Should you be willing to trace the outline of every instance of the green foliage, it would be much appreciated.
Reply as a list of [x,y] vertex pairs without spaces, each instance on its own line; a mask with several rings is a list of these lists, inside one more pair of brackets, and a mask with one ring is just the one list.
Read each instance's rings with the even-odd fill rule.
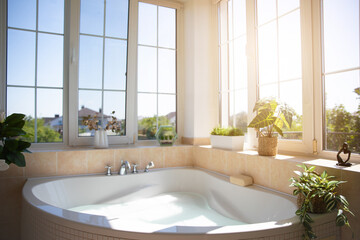
[[152,117],[144,118],[138,121],[138,131],[139,139],[155,139],[155,135],[157,130],[157,126],[168,125],[171,125],[170,120],[165,116],[161,116],[157,117],[156,116]]
[[253,112],[257,112],[257,114],[247,127],[256,129],[262,137],[272,137],[274,131],[278,132],[283,137],[282,127],[283,129],[284,125],[288,128],[291,128],[293,117],[295,115],[295,111],[286,104],[281,104],[274,98],[265,98],[257,101],[254,107]]
[[19,136],[23,136],[27,133],[23,129],[25,122],[24,117],[25,119],[25,114],[17,114],[15,113],[5,118],[1,117],[0,124],[0,139],[2,144],[0,146],[0,159],[5,159],[5,162],[10,165],[12,163],[20,167],[24,167],[26,165],[25,158],[22,152],[30,152],[26,149],[30,147],[31,143],[19,139]]
[[230,127],[227,128],[215,127],[211,132],[210,134],[213,135],[230,136],[244,136],[244,134],[242,130],[238,128]]
[[315,167],[313,166],[309,168],[305,165],[299,165],[297,166],[303,168],[304,172],[294,171],[294,173],[298,175],[298,178],[292,177],[290,187],[294,187],[297,188],[293,191],[293,195],[299,195],[304,199],[300,207],[296,212],[296,215],[300,217],[300,221],[306,229],[302,239],[312,239],[316,238],[316,234],[312,230],[311,224],[313,221],[311,217],[308,213],[313,211],[313,200],[320,197],[324,201],[326,210],[328,213],[338,208],[338,213],[336,219],[336,225],[341,226],[346,225],[350,227],[347,217],[344,213],[347,212],[353,215],[349,208],[349,204],[344,196],[337,194],[336,190],[339,185],[346,182],[333,180],[334,176],[329,176],[325,170],[321,175],[315,172]]
[[[37,122],[37,142],[41,143],[56,142],[62,142],[62,137],[60,133],[48,126],[45,126],[44,120],[42,119],[37,119],[36,124]],[[30,117],[26,117],[25,120],[24,130],[28,133],[22,137],[23,140],[31,142],[35,142],[35,119],[34,119]]]

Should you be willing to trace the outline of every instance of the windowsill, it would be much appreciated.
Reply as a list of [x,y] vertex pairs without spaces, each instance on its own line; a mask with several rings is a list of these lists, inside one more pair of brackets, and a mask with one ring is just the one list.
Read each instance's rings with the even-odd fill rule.
[[[135,144],[119,144],[111,145],[110,144],[108,148],[93,148],[95,147],[91,145],[85,146],[67,146],[63,144],[44,144],[42,147],[41,144],[35,144],[35,146],[31,146],[29,150],[32,152],[49,152],[70,151],[81,151],[96,150],[117,149],[125,149],[144,148],[148,148],[163,147],[158,144],[156,140],[147,140],[145,141],[141,141]],[[188,145],[177,143],[171,147],[191,146],[192,145]]]

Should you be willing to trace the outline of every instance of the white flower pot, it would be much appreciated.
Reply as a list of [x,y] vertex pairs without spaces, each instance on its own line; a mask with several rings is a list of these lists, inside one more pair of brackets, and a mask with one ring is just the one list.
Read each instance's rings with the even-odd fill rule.
[[94,140],[94,147],[97,148],[108,148],[108,138],[107,134],[105,130],[102,129],[100,130],[95,131]]
[[233,150],[241,151],[243,150],[244,142],[244,136],[227,136],[211,135],[211,144],[213,148],[217,148]]

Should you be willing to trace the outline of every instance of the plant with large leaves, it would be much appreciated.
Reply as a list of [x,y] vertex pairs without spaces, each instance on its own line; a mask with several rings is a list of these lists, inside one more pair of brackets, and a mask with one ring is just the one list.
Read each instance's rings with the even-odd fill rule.
[[281,103],[274,98],[265,98],[257,101],[254,107],[253,112],[257,112],[257,114],[247,127],[254,128],[259,133],[260,137],[273,137],[274,131],[278,132],[282,137],[283,135],[282,129],[284,125],[288,128],[291,128],[292,121],[295,114],[295,112],[291,107],[284,103]]
[[311,224],[314,221],[308,213],[323,213],[338,210],[336,221],[336,226],[342,226],[346,225],[350,227],[347,217],[344,213],[349,213],[353,215],[349,208],[349,204],[345,197],[336,192],[337,187],[346,181],[339,181],[333,180],[334,176],[329,176],[325,170],[321,175],[315,172],[315,166],[308,167],[305,165],[296,165],[299,167],[303,168],[304,172],[296,171],[293,172],[298,175],[298,178],[292,177],[290,187],[297,187],[293,192],[293,195],[298,195],[298,202],[299,208],[296,212],[296,215],[300,217],[300,221],[304,227],[305,231],[302,238],[307,240],[316,238],[316,234],[313,232]]
[[0,159],[5,159],[5,162],[10,165],[12,163],[20,167],[24,167],[26,165],[25,158],[22,152],[31,152],[26,148],[30,147],[31,143],[22,140],[18,137],[21,136],[26,135],[26,133],[23,129],[25,122],[25,115],[16,113],[10,115],[5,118],[2,112],[0,119],[0,138],[1,142],[0,149]]

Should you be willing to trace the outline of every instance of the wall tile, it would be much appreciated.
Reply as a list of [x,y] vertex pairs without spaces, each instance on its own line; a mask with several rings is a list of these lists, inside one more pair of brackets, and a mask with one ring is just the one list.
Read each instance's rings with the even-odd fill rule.
[[251,155],[247,156],[246,167],[246,174],[252,177],[253,177],[255,185],[256,184],[258,184],[266,187],[270,187],[270,163],[273,158],[274,157],[255,156],[257,155],[249,156]]
[[51,176],[56,175],[57,169],[57,163],[56,165],[57,157],[57,153],[55,152],[34,152],[36,153],[27,154],[25,155],[26,159],[25,176],[28,177],[38,177]]
[[194,147],[194,166],[200,167],[202,168],[206,168],[208,167],[208,163],[211,159],[211,148],[199,147]]
[[246,156],[247,155],[232,151],[226,151],[224,157],[227,162],[227,168],[225,172],[227,174],[225,175],[234,176],[242,174],[246,174]]
[[143,148],[139,149],[140,157],[140,168],[143,169],[145,168],[147,164],[151,161],[153,161],[155,166],[154,168],[164,168],[164,147],[158,147],[154,148]]
[[164,161],[165,167],[176,167],[187,166],[188,162],[188,158],[187,153],[185,149],[187,149],[184,147],[164,147],[163,152],[164,150]]
[[102,150],[93,150],[87,151],[87,155],[88,173],[104,173],[104,175],[106,171],[105,166],[109,165],[113,166],[115,165],[114,158],[114,150],[112,149],[104,149]]
[[5,171],[0,171],[0,178],[9,177],[22,177],[24,176],[24,172],[25,168],[23,167],[19,167],[14,164],[10,164],[8,169]]
[[211,170],[212,171],[218,172],[222,174],[226,174],[227,164],[226,157],[225,159],[225,154],[227,151],[219,149],[211,149],[211,156],[207,164],[207,169]]
[[58,152],[57,167],[57,175],[68,175],[85,174],[88,172],[87,169],[87,152],[85,151],[60,151],[62,152]]
[[133,166],[133,164],[137,164],[137,169],[140,170],[144,168],[141,165],[139,148],[130,149],[132,148],[129,149],[116,149],[115,152],[115,167],[113,170],[117,172],[119,172],[121,164],[121,160],[127,161],[131,163]]
[[301,170],[300,168],[296,166],[299,163],[292,161],[276,159],[274,158],[275,159],[270,159],[270,176],[271,188],[285,193],[292,194],[293,190],[294,189],[289,187],[289,186],[291,182],[288,180],[292,177],[298,176],[292,171],[297,170]]

